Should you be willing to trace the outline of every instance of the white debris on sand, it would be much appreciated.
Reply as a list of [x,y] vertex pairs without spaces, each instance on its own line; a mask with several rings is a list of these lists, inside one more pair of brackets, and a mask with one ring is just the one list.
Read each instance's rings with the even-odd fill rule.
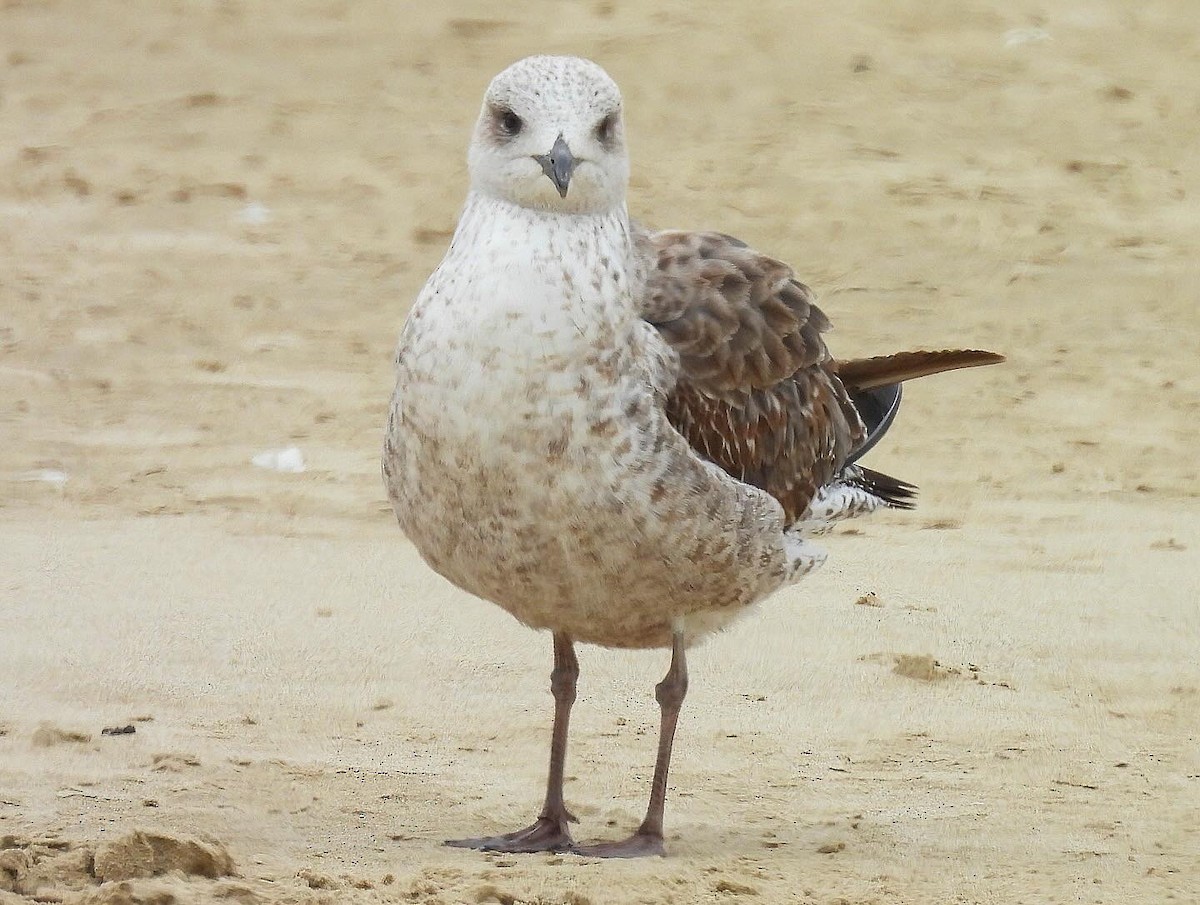
[[252,464],[259,467],[286,473],[302,473],[306,471],[306,466],[303,454],[297,446],[291,446],[286,448],[266,450],[254,456],[251,460]]

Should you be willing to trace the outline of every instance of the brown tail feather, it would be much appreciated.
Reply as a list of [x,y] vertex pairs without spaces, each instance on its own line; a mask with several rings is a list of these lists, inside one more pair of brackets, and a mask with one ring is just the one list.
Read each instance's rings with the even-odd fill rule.
[[996,353],[978,350],[944,350],[903,352],[890,355],[835,362],[838,376],[849,391],[860,391],[956,369],[975,367],[1005,362],[1005,356]]

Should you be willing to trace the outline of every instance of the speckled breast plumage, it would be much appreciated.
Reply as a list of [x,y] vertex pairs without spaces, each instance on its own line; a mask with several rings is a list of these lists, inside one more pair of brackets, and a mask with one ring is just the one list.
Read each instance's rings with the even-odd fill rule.
[[634,302],[638,269],[631,260],[629,227],[623,211],[571,225],[493,199],[471,198],[446,258],[417,301],[402,334],[397,354],[397,385],[387,429],[384,469],[390,499],[403,529],[432,568],[468,592],[496,603],[529,626],[567,632],[577,640],[617,647],[670,646],[672,631],[682,630],[690,642],[731,621],[746,607],[820,562],[821,555],[784,529],[782,509],[774,499],[701,459],[667,420],[662,400],[673,375],[672,353],[653,327],[641,319]]

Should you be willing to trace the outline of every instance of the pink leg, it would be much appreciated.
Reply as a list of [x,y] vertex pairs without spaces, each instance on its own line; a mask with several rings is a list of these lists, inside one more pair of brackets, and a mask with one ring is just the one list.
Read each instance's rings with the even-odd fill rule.
[[564,770],[570,711],[576,697],[576,687],[579,668],[571,639],[565,634],[555,633],[553,637],[554,665],[551,675],[551,689],[556,703],[551,743],[550,765],[544,806],[535,823],[517,831],[497,836],[448,840],[445,845],[491,851],[514,852],[568,851],[574,846],[567,824],[577,820],[566,808],[563,795]]
[[677,632],[673,639],[671,664],[665,677],[656,687],[656,697],[661,709],[661,723],[658,750],[649,803],[645,818],[635,833],[626,839],[618,842],[605,842],[576,847],[574,851],[581,855],[596,857],[629,858],[665,854],[663,835],[663,820],[669,767],[678,717],[688,686],[685,648],[682,635]]

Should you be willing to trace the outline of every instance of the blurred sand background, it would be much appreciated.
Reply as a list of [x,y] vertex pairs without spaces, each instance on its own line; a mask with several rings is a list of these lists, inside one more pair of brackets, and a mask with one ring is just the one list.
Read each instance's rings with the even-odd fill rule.
[[[852,3],[400,2],[5,2],[0,18],[0,903],[95,903],[839,903],[1194,902],[1200,900],[1200,465],[1197,285],[1200,268],[1200,21],[1190,0]],[[979,346],[1007,352],[1010,365],[911,384],[898,424],[869,462],[923,487],[918,511],[883,514],[829,539],[828,567],[695,652],[668,800],[669,859],[625,863],[445,850],[441,838],[510,829],[531,819],[541,799],[550,715],[548,641],[446,584],[420,564],[388,512],[376,465],[395,336],[411,300],[444,249],[465,190],[465,143],[487,80],[515,57],[550,50],[597,58],[624,87],[634,165],[631,210],[656,225],[721,229],[793,263],[835,322],[834,352],[849,357],[913,347]],[[578,838],[619,837],[639,821],[648,789],[664,655],[585,650],[568,767]],[[301,448],[309,470],[293,475],[252,467],[251,456],[290,444]]]

